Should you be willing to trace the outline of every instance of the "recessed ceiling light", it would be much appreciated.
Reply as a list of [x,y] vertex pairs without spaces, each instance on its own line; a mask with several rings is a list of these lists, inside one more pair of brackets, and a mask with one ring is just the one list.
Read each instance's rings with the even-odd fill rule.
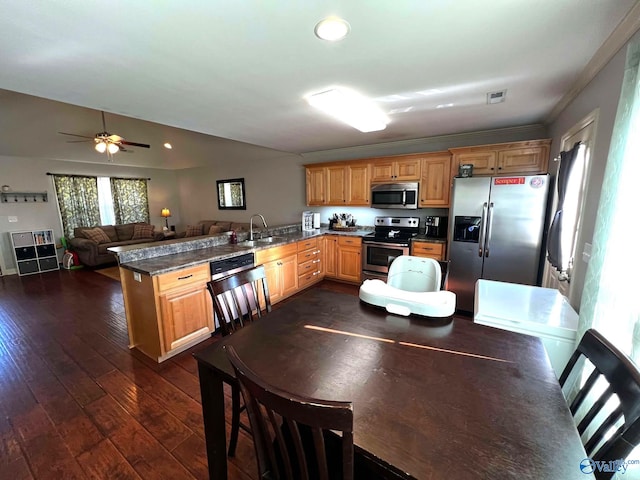
[[167,142],[166,144],[165,142],[163,146],[167,149],[172,149],[172,145],[171,144]]
[[455,105],[452,103],[449,103],[445,104],[440,104],[436,106],[437,109],[448,108],[452,107]]
[[350,31],[350,25],[345,20],[335,16],[331,16],[317,23],[314,29],[314,33],[318,38],[329,41],[337,41],[343,39]]
[[365,133],[375,131],[384,130],[389,122],[388,117],[369,99],[352,90],[341,88],[333,88],[328,90],[314,94],[308,95],[306,98],[309,104]]

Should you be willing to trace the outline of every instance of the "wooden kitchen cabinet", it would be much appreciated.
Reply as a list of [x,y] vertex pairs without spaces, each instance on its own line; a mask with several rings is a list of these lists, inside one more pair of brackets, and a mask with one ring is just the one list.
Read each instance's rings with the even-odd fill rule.
[[332,205],[340,205],[365,206],[370,204],[370,185],[369,164],[360,162],[338,162],[340,163],[306,166],[306,179],[307,205],[311,206]]
[[355,283],[360,283],[362,266],[361,260],[362,250],[362,240],[360,237],[346,236],[338,236],[337,243],[337,273],[336,277],[340,280]]
[[371,183],[370,176],[370,165],[367,163],[349,163],[346,167],[347,182],[346,187],[346,200],[345,204],[351,206],[370,206],[370,200]]
[[432,258],[439,261],[445,261],[446,257],[446,247],[444,243],[433,242],[425,241],[413,240],[411,247],[411,255],[415,256],[422,257]]
[[127,269],[120,268],[130,346],[136,348],[157,362],[161,362],[210,337],[214,329],[213,310],[211,299],[205,285],[210,279],[210,264],[206,263],[155,276],[139,274]]
[[433,152],[435,153],[425,154],[421,159],[421,171],[419,187],[419,207],[445,207],[449,206],[450,198],[450,189],[451,154],[448,152]]
[[174,350],[191,339],[200,336],[209,336],[212,330],[212,310],[209,292],[201,285],[195,285],[190,288],[171,291],[160,296],[160,300],[164,335],[164,344],[166,351]]
[[548,169],[549,152],[551,139],[528,141],[449,149],[452,155],[451,177],[457,176],[459,165],[466,164],[473,165],[473,176],[492,175],[527,175],[539,173],[547,173]]
[[324,267],[325,277],[330,278],[337,278],[337,267],[338,235],[325,235],[323,240],[324,242],[324,247],[323,251],[324,255]]
[[420,177],[420,171],[421,161],[418,155],[408,155],[407,156],[379,158],[371,160],[371,182],[388,182],[411,181],[418,181]]
[[306,187],[307,205],[313,206],[325,205],[325,167],[306,167]]
[[301,290],[319,281],[323,278],[322,258],[322,250],[320,246],[323,238],[315,237],[313,238],[297,242],[297,257],[298,289]]
[[326,205],[342,205],[346,204],[347,170],[344,165],[338,165],[336,166],[332,166],[326,167],[326,171],[325,175],[326,181]]
[[298,288],[297,259],[297,245],[294,243],[278,247],[257,251],[255,255],[255,261],[256,265],[264,265],[271,303],[274,304],[291,295],[297,292]]

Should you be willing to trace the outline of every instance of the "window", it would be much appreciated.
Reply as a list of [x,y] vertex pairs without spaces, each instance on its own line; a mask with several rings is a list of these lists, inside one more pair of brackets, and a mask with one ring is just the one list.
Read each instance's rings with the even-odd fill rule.
[[147,184],[147,179],[131,179],[69,175],[53,175],[56,192],[63,228],[64,235],[72,237],[75,228],[81,227],[141,222],[149,223],[149,214]]

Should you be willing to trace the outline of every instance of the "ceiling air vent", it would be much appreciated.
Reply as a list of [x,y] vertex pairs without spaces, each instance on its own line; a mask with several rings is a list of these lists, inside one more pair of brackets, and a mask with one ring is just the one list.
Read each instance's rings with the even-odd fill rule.
[[506,90],[501,90],[503,91],[491,92],[487,93],[487,104],[494,104],[504,102],[506,97]]

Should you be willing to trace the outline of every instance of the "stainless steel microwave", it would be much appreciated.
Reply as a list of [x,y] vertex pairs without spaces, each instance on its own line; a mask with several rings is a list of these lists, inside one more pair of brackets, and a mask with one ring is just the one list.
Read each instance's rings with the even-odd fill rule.
[[405,183],[381,184],[373,184],[371,192],[371,207],[376,208],[403,209],[418,209],[418,182],[407,182]]

